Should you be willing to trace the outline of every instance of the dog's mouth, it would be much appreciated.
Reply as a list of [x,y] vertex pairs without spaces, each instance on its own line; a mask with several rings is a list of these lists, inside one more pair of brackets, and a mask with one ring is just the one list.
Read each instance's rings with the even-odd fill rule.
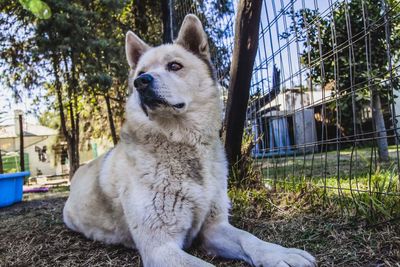
[[181,103],[173,104],[169,103],[166,99],[158,95],[153,91],[149,91],[145,93],[139,91],[140,104],[142,109],[144,113],[148,116],[148,110],[155,110],[160,107],[169,107],[175,110],[181,110],[185,107],[185,103]]

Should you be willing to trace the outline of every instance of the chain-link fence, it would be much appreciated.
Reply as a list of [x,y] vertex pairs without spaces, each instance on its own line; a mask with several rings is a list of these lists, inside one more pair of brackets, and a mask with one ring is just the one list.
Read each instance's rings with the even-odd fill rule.
[[258,158],[265,179],[271,187],[292,188],[294,184],[308,185],[321,190],[321,196],[330,196],[345,206],[356,204],[356,208],[387,215],[398,212],[399,193],[398,188],[399,176],[398,131],[396,113],[400,112],[400,103],[396,96],[399,86],[398,71],[400,8],[400,1],[363,0],[341,1],[264,1],[260,28],[259,49],[254,70],[248,114],[248,133],[253,135],[256,142],[253,155]]
[[[263,1],[259,38],[259,46],[254,67],[246,123],[246,133],[254,139],[253,153],[267,188],[289,190],[303,189],[317,192],[318,198],[335,200],[343,207],[354,207],[363,214],[393,216],[400,211],[398,128],[397,115],[400,111],[399,88],[400,23],[400,2],[396,0],[325,0],[321,1],[289,0]],[[227,88],[229,80],[229,67],[233,41],[234,2],[226,1],[201,1],[175,0],[175,25],[179,25],[186,13],[194,13],[200,16],[210,37],[214,60],[222,86]]]

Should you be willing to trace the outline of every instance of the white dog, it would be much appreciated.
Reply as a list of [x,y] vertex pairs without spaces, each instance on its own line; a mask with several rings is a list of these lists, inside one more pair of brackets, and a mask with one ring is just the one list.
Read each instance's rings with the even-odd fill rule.
[[315,258],[305,251],[265,242],[246,232],[231,226],[228,221],[229,200],[227,194],[227,162],[219,136],[221,121],[221,109],[219,93],[210,59],[207,37],[198,18],[189,14],[184,20],[177,39],[174,43],[151,48],[130,31],[126,36],[126,56],[131,69],[129,85],[132,91],[126,105],[126,121],[121,130],[121,142],[111,151],[86,165],[79,168],[72,180],[70,195],[64,207],[64,221],[69,228],[82,233],[89,238],[111,244],[122,244],[139,250],[145,267],[212,266],[208,263],[185,252],[195,238],[200,241],[205,250],[212,254],[231,259],[241,259],[254,266],[315,266]]

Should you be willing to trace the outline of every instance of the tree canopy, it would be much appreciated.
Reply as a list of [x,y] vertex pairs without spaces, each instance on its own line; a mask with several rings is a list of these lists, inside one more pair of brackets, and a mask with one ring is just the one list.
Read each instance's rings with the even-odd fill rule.
[[[124,104],[127,93],[127,81],[129,68],[125,58],[124,44],[126,32],[131,29],[150,45],[162,44],[163,34],[163,7],[161,1],[139,0],[121,0],[117,1],[103,0],[88,1],[84,0],[12,0],[0,2],[0,70],[2,70],[2,84],[13,92],[17,101],[22,92],[35,98],[31,113],[39,114],[40,107],[47,106],[47,111],[54,111],[57,115],[59,122],[54,122],[54,117],[47,112],[41,115],[41,121],[48,119],[50,125],[59,125],[61,134],[67,143],[71,175],[79,165],[79,146],[91,138],[107,137],[115,143],[118,141],[118,131],[123,120]],[[207,18],[205,3],[200,3],[198,13],[199,17]],[[205,26],[214,33],[217,27],[210,22]],[[223,5],[211,7],[232,12]],[[212,38],[212,47],[217,47]]]

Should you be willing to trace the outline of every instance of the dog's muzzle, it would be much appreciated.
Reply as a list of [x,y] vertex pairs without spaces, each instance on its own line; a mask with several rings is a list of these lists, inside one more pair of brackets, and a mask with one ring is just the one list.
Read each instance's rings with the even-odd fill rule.
[[154,109],[160,105],[164,104],[165,105],[167,104],[166,100],[160,96],[155,92],[153,87],[154,79],[150,74],[143,74],[139,76],[134,80],[134,85],[138,91],[141,103],[141,106],[143,110],[146,114],[147,116],[147,107],[151,109]]
[[166,101],[163,97],[158,95],[154,89],[154,77],[149,74],[145,73],[138,76],[134,81],[134,85],[138,92],[142,108],[145,114],[148,116],[147,107],[152,110],[156,108],[161,105],[171,107],[175,109],[182,109],[185,105],[184,103],[180,103],[172,105]]

